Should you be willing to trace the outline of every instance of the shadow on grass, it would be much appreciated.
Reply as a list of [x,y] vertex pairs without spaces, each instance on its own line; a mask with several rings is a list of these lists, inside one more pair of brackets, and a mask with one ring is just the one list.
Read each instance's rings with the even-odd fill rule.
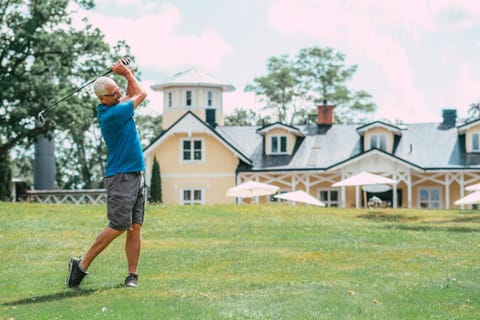
[[[390,214],[378,211],[373,211],[356,217],[377,222],[396,222],[398,223],[383,227],[387,229],[395,229],[411,231],[435,231],[458,232],[470,233],[473,232],[480,232],[480,225],[464,226],[452,226],[447,224],[468,223],[480,223],[480,215],[470,216],[463,216],[445,220],[424,222],[421,221],[421,217],[417,216],[411,216],[404,214]],[[406,224],[410,222],[418,222],[416,223]]]
[[412,221],[418,220],[420,218],[417,216],[410,216],[403,214],[389,214],[384,212],[376,211],[371,211],[366,214],[356,216],[359,218],[383,222],[387,221],[388,222]]
[[480,216],[476,215],[474,216],[468,217],[470,216],[464,217],[460,217],[449,220],[435,222],[438,223],[476,223],[480,223]]
[[386,226],[383,228],[390,229],[394,229],[410,231],[418,231],[422,232],[433,231],[452,232],[473,233],[480,232],[480,227],[469,227],[439,226],[417,225],[396,224],[391,226]]
[[120,286],[115,287],[96,289],[88,289],[84,290],[80,289],[73,289],[56,293],[40,296],[36,296],[17,300],[8,302],[2,303],[3,306],[12,306],[30,304],[35,304],[47,302],[56,301],[77,297],[90,295],[96,292],[112,289],[119,288],[123,288],[123,285],[118,285]]

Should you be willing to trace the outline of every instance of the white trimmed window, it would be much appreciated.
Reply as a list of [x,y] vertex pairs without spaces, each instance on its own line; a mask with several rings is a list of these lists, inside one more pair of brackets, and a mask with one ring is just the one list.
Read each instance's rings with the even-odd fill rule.
[[192,92],[191,90],[187,90],[185,93],[185,105],[188,106],[192,106]]
[[208,107],[212,107],[213,105],[213,91],[208,91],[207,94],[207,105]]
[[184,205],[200,205],[204,204],[204,194],[203,189],[195,188],[191,188],[193,189],[182,189],[181,192],[181,204]]
[[472,140],[472,151],[477,152],[479,152],[480,150],[480,133],[476,132],[471,134],[473,135],[471,136]]
[[320,189],[319,192],[319,200],[324,203],[327,207],[338,207],[339,205],[339,194],[338,190],[332,189]]
[[370,147],[373,148],[381,149],[382,150],[387,151],[386,142],[386,135],[382,134],[374,134],[370,136]]
[[168,107],[172,107],[173,105],[173,94],[170,90],[167,95],[167,103]]
[[428,188],[419,188],[419,206],[420,208],[431,209],[440,209],[441,207],[441,192],[440,188],[436,187],[432,187]]
[[204,158],[203,154],[204,154],[203,146],[204,144],[202,139],[182,139],[181,142],[181,162],[202,162]]
[[270,150],[272,154],[283,154],[287,153],[287,136],[271,136],[270,145]]

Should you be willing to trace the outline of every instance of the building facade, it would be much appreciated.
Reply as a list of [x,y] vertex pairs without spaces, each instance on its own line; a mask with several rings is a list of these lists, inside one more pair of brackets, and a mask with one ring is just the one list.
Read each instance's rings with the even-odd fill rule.
[[[377,120],[362,126],[334,124],[334,106],[318,105],[316,120],[309,124],[298,126],[276,123],[258,127],[223,126],[223,93],[234,90],[233,86],[222,82],[195,69],[190,69],[151,87],[164,94],[163,132],[155,141],[144,149],[146,168],[146,183],[150,184],[153,159],[157,159],[161,169],[162,197],[165,204],[229,204],[243,201],[224,196],[228,189],[249,180],[277,185],[281,192],[303,190],[330,206],[343,207],[361,207],[365,205],[362,194],[366,192],[367,198],[375,196],[381,199],[383,204],[396,208],[420,208],[443,209],[457,208],[453,202],[466,195],[465,187],[480,182],[480,120],[457,124],[456,111],[451,109],[443,110],[443,123],[421,123],[394,125]],[[399,182],[390,188],[332,187],[333,184],[362,171],[373,173],[393,179]],[[269,196],[252,199],[257,202],[274,201]]]

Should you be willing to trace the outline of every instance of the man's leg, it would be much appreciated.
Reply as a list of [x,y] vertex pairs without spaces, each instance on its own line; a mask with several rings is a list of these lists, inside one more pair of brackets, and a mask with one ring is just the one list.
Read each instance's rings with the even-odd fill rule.
[[125,248],[127,258],[128,266],[128,272],[137,274],[137,269],[140,255],[141,247],[141,224],[134,223],[130,229],[127,232]]
[[80,263],[80,267],[85,271],[87,270],[94,259],[115,239],[125,231],[123,230],[117,230],[110,227],[107,227],[99,234],[94,242],[88,250],[84,257],[83,256]]
[[99,254],[117,237],[125,231],[123,230],[116,230],[107,226],[97,237],[96,239],[85,255],[82,260],[72,257],[69,264],[69,272],[67,280],[67,286],[70,288],[75,288],[79,286],[83,279],[88,273],[86,272],[91,263],[95,258]]
[[140,254],[141,246],[141,224],[134,223],[130,229],[127,232],[125,247],[128,265],[128,271],[129,273],[125,280],[125,286],[130,287],[138,287],[138,279],[137,268]]

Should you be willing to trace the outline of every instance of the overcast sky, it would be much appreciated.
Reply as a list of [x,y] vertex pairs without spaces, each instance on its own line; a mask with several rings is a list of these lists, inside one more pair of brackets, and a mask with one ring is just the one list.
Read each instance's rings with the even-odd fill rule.
[[[96,0],[96,8],[83,14],[106,34],[107,41],[112,42],[123,39],[131,46],[142,74],[142,81],[145,86],[160,82],[176,73],[194,66],[218,79],[235,86],[235,92],[224,94],[225,113],[231,112],[235,107],[258,108],[251,94],[244,93],[245,84],[253,83],[253,78],[266,75],[266,62],[268,58],[285,54],[296,55],[300,49],[312,46],[331,47],[345,54],[349,65],[358,64],[358,69],[348,86],[354,89],[363,89],[371,94],[378,108],[373,120],[386,119],[399,119],[405,122],[441,122],[441,110],[447,108],[457,109],[459,117],[465,117],[470,104],[480,100],[480,0],[404,0],[398,1],[376,0],[179,0],[172,1],[148,0]],[[151,103],[143,112],[162,113],[161,94],[150,92]]]

